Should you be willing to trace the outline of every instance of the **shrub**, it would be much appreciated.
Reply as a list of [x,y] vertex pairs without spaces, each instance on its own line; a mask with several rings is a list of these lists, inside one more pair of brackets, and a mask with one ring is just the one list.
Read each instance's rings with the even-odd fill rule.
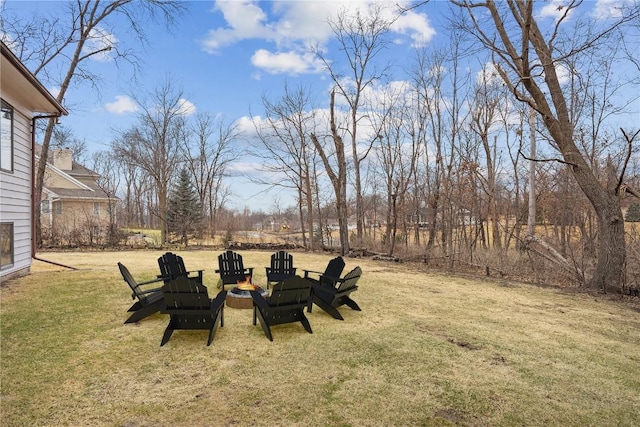
[[640,222],[640,203],[635,203],[631,204],[626,214],[625,219],[626,221],[631,222]]

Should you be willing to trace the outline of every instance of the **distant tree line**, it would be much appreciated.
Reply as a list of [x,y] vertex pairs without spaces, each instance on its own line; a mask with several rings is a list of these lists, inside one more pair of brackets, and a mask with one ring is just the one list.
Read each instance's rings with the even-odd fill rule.
[[[257,145],[249,154],[262,158],[269,176],[259,182],[294,190],[298,204],[286,214],[299,227],[303,246],[313,250],[335,245],[343,255],[354,249],[371,248],[393,257],[398,251],[430,263],[504,266],[513,255],[529,257],[531,270],[547,261],[564,269],[572,280],[598,290],[623,289],[629,269],[640,268],[640,260],[628,256],[622,208],[640,193],[640,171],[635,130],[613,127],[637,100],[640,67],[628,40],[638,37],[640,6],[634,3],[621,5],[619,13],[606,19],[569,19],[583,4],[574,0],[563,6],[556,20],[543,30],[532,0],[505,2],[452,1],[451,38],[446,45],[417,47],[413,58],[402,58],[403,71],[382,62],[382,54],[392,43],[390,29],[405,10],[390,15],[382,3],[365,13],[339,13],[328,22],[339,47],[334,55],[318,47],[311,50],[324,65],[333,85],[326,109],[312,100],[309,89],[286,86],[282,98],[263,97],[264,116],[254,118]],[[132,95],[140,108],[135,125],[117,132],[108,151],[94,154],[92,167],[101,174],[103,188],[121,198],[118,226],[160,228],[164,244],[172,231],[187,245],[190,230],[179,228],[178,204],[188,203],[200,212],[190,222],[199,234],[211,236],[252,227],[249,210],[239,213],[226,208],[231,191],[227,184],[231,165],[243,154],[237,150],[242,136],[237,126],[205,113],[191,114],[178,83],[169,79],[150,93]],[[179,1],[144,1],[137,10],[124,0],[103,11],[102,20],[121,7],[130,17],[159,8],[165,17],[180,9]],[[80,40],[75,50],[80,53],[99,21],[92,23],[71,40]],[[67,85],[86,55],[72,60]],[[6,26],[25,37],[13,37],[27,44],[26,27]],[[72,17],[89,13],[87,9],[71,7]],[[624,66],[639,72],[621,75],[614,72]],[[480,64],[481,73],[469,73]],[[51,138],[52,132],[48,127],[44,138]],[[485,253],[496,256],[488,262]]]

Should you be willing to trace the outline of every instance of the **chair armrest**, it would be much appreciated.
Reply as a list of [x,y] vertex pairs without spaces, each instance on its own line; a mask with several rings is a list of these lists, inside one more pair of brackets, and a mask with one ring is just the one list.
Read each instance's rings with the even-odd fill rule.
[[305,279],[310,273],[312,274],[316,274],[321,276],[324,273],[322,272],[310,270],[303,270],[304,271],[304,275]]
[[199,269],[201,270],[197,270],[187,271],[187,273],[188,275],[192,273],[197,273],[198,275],[202,274],[205,270],[203,269]]
[[320,283],[323,286],[327,286],[323,284],[326,282],[331,282],[331,287],[336,287],[341,283],[345,280],[344,279],[337,277],[327,276],[323,274],[321,274],[319,279]]
[[152,294],[163,291],[162,290],[161,286],[160,288],[156,288],[144,290],[138,290],[132,293],[131,297],[134,299],[143,297],[149,294]]
[[138,291],[137,294],[140,295],[144,295],[153,293],[157,292],[162,291],[162,290],[161,286],[160,288],[155,288],[146,290]]
[[138,285],[139,286],[154,283],[162,281],[168,280],[169,278],[165,276],[159,276],[155,279],[137,283]]
[[249,291],[253,300],[254,304],[262,311],[263,311],[269,308],[268,304],[266,300],[260,292],[256,291]]
[[211,308],[215,310],[219,308],[224,305],[226,296],[227,295],[227,291],[223,290],[219,292],[215,298],[211,300]]

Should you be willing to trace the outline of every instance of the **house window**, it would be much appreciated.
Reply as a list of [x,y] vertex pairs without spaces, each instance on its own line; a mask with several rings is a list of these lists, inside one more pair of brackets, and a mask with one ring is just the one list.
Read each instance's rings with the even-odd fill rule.
[[54,204],[55,208],[55,213],[58,214],[62,214],[63,209],[61,200],[60,202],[59,200],[58,202]]
[[13,141],[13,108],[3,100],[1,102],[0,125],[0,169],[9,172],[13,172],[13,150],[14,146]]
[[13,223],[0,223],[0,269],[4,269],[13,266],[14,262],[14,230]]
[[41,201],[41,213],[49,213],[50,211],[50,200],[46,199]]
[[100,213],[100,203],[98,202],[94,202],[93,207],[93,211],[94,215],[99,215]]

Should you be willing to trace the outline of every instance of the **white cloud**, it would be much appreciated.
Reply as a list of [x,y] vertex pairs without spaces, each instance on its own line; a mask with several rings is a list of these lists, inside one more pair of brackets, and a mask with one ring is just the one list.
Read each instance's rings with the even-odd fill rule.
[[204,50],[210,53],[214,53],[223,47],[231,45],[239,41],[247,39],[262,38],[271,39],[273,31],[265,24],[267,17],[263,10],[254,1],[216,1],[215,10],[222,12],[223,16],[229,27],[210,30],[203,42]]
[[597,19],[620,18],[622,15],[622,10],[626,3],[630,3],[625,0],[597,0],[592,12],[592,16]]
[[105,108],[108,112],[116,114],[122,114],[134,112],[138,111],[138,107],[134,101],[129,97],[125,95],[117,95],[115,101],[111,103],[106,103]]
[[502,80],[498,72],[495,67],[494,63],[490,62],[486,62],[481,70],[477,72],[476,79],[476,83],[481,84],[492,84],[502,82]]
[[117,44],[118,40],[114,35],[99,27],[96,27],[90,31],[89,36],[82,51],[84,55],[90,54],[94,52],[99,52],[91,56],[91,59],[101,62],[109,62],[113,60],[113,56],[111,53],[111,49]]
[[431,26],[426,15],[409,11],[400,16],[393,24],[390,28],[394,31],[403,34],[408,34],[411,38],[413,42],[413,45],[418,47],[426,45],[434,37],[436,33],[435,29]]
[[[333,34],[329,22],[331,18],[342,12],[352,15],[357,9],[363,14],[372,13],[375,7],[381,6],[383,17],[390,20],[396,17],[397,12],[396,5],[407,5],[407,0],[392,3],[387,1],[357,0],[347,2],[329,1],[283,1],[261,2],[245,0],[239,1],[220,1],[216,1],[215,10],[222,13],[227,26],[210,30],[202,43],[204,50],[210,53],[216,53],[223,48],[245,40],[258,40],[274,45],[274,49],[263,47],[255,52],[252,58],[252,64],[270,73],[308,73],[317,72],[323,67],[310,55],[306,54],[311,46],[323,49]],[[435,33],[426,16],[414,11],[407,11],[395,21],[391,27],[391,32],[410,38],[414,46],[423,45],[432,39]],[[269,10],[260,8],[262,4],[270,6]],[[402,36],[395,40],[402,42]]]
[[182,115],[187,116],[194,114],[196,112],[196,108],[194,104],[187,100],[183,98],[181,98],[178,102],[179,104],[177,113]]
[[[539,11],[539,16],[543,18],[549,17],[557,21],[564,16],[567,12],[566,8],[570,1],[568,0],[551,0]],[[571,11],[569,15],[573,12]]]
[[272,53],[264,49],[259,49],[254,54],[251,59],[253,65],[266,71],[273,74],[280,73],[288,73],[299,74],[311,72],[320,72],[323,68],[323,63],[317,59],[314,55],[307,53],[299,53],[291,51],[287,52]]

